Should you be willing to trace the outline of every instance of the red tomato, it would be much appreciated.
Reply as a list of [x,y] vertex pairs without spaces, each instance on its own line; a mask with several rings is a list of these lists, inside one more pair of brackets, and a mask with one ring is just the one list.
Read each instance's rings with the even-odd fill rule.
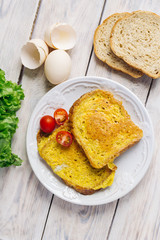
[[54,130],[55,126],[56,122],[55,124],[55,120],[52,116],[46,115],[42,117],[40,121],[40,127],[42,131],[46,133],[50,133]]
[[63,146],[68,147],[71,145],[73,139],[71,133],[70,133],[66,131],[61,131],[57,133],[56,137],[56,141]]
[[54,112],[54,116],[55,120],[58,125],[63,125],[68,118],[68,114],[65,109],[60,108],[58,109]]

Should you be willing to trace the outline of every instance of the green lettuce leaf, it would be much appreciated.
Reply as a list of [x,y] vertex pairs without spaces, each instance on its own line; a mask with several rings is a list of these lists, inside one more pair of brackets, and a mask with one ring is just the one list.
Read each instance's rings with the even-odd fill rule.
[[14,132],[15,133],[18,126],[18,119],[16,116],[16,112],[21,106],[21,100],[25,99],[24,98],[24,95],[23,90],[20,85],[16,85],[18,84],[12,82],[5,79],[5,73],[0,68],[0,167],[7,167],[11,165],[15,165],[17,166],[21,165],[22,161],[18,156],[12,153],[11,147],[11,143]]

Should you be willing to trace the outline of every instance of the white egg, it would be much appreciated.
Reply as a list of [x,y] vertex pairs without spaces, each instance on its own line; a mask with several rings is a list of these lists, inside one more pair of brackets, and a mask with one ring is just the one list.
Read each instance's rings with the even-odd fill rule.
[[26,67],[30,69],[35,69],[41,66],[44,62],[49,52],[48,47],[44,41],[40,39],[33,39],[29,41],[22,47],[21,52],[21,58],[22,64]]
[[75,46],[76,42],[76,33],[73,28],[69,24],[63,23],[57,23],[47,28],[45,34],[44,38],[47,44],[51,47],[57,49],[67,50],[71,49]]
[[53,84],[58,84],[68,79],[69,75],[70,75],[71,67],[71,59],[69,55],[63,50],[54,50],[47,56],[44,67],[44,70],[47,80]]

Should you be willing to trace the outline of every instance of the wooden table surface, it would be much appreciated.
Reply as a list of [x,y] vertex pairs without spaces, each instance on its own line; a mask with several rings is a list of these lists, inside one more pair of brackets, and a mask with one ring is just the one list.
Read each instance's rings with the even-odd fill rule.
[[[108,16],[117,12],[140,10],[148,10],[160,14],[160,0],[154,0],[45,0],[0,0],[0,68],[5,71],[7,79],[22,84],[25,94],[25,98],[20,109],[17,114],[19,118],[19,126],[13,139],[12,146],[13,152],[19,155],[23,160],[22,166],[5,168],[0,169],[0,240],[37,240],[41,239],[50,240],[105,240],[147,240],[160,239],[160,213],[159,209],[160,203],[160,147],[160,126],[160,83],[159,79],[154,80],[146,76],[144,76],[139,79],[134,79],[125,74],[113,70],[101,62],[95,57],[93,49],[93,37],[96,27]],[[72,25],[76,31],[77,35],[77,42],[75,48],[69,51],[72,61],[72,67],[70,78],[87,75],[106,77],[122,84],[128,88],[138,96],[148,111],[152,120],[155,134],[155,146],[154,153],[150,167],[147,173],[143,179],[134,190],[122,198],[111,203],[98,206],[84,206],[76,205],[66,202],[51,194],[38,180],[32,170],[27,157],[25,141],[28,122],[36,104],[43,95],[52,87],[45,78],[43,66],[35,70],[29,70],[23,67],[20,60],[20,51],[22,46],[30,38],[43,38],[46,27],[57,22],[66,22]]]

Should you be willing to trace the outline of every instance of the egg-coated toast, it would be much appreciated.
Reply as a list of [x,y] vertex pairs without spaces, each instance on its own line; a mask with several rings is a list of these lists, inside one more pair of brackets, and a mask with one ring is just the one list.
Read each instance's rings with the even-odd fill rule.
[[141,139],[143,135],[143,131],[136,125],[134,123],[122,104],[122,102],[114,98],[113,94],[111,92],[98,89],[93,91],[85,94],[78,99],[72,106],[70,110],[69,117],[71,124],[71,130],[75,138],[78,143],[83,149],[87,157],[91,164],[95,168],[101,168],[111,162],[123,152],[132,146],[136,143]]

